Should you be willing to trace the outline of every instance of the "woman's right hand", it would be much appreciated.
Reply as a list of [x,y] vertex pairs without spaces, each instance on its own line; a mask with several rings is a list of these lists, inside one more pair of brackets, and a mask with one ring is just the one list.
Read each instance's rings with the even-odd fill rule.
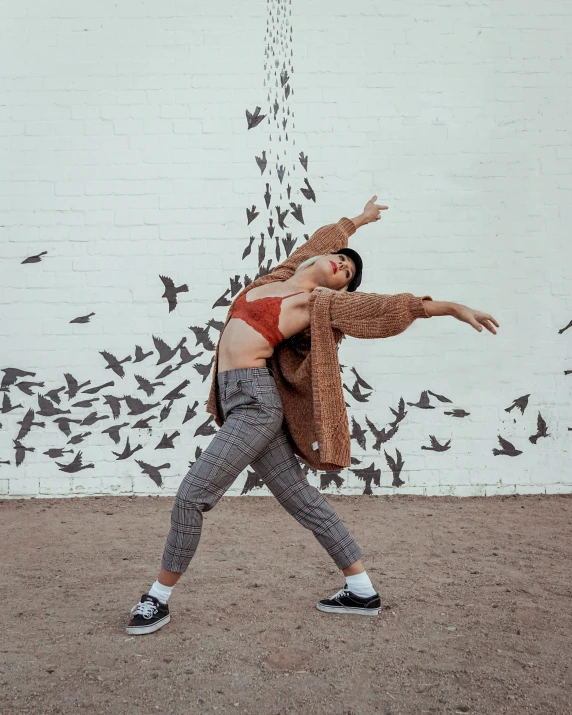
[[470,308],[464,305],[455,303],[453,304],[452,315],[459,320],[467,323],[476,329],[477,331],[482,332],[482,325],[491,333],[496,334],[493,324],[497,327],[499,327],[498,323],[492,316],[481,311]]
[[364,218],[364,223],[368,223],[372,222],[377,221],[381,218],[380,211],[388,209],[388,206],[384,205],[379,205],[374,202],[377,200],[377,195],[374,195],[366,204],[362,215]]

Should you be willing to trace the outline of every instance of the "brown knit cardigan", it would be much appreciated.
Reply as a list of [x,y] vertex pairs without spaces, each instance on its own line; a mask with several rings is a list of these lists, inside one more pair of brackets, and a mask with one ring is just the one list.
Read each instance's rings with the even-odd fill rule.
[[[392,295],[358,292],[340,292],[323,287],[316,287],[310,295],[310,327],[276,346],[266,365],[272,368],[284,411],[284,427],[294,451],[316,470],[336,470],[350,465],[350,435],[337,352],[343,334],[358,338],[383,338],[400,334],[417,318],[428,318],[422,300],[432,300],[431,296],[417,297],[410,293]],[[337,223],[327,225],[319,229],[288,258],[267,275],[262,276],[243,289],[242,294],[257,286],[289,279],[300,264],[309,257],[326,254],[347,247],[349,237],[356,229],[352,221],[343,217]],[[216,424],[222,427],[223,421],[217,405],[217,372],[219,341],[214,358],[211,388],[205,410],[214,415]],[[224,326],[230,321],[232,309],[231,305]]]

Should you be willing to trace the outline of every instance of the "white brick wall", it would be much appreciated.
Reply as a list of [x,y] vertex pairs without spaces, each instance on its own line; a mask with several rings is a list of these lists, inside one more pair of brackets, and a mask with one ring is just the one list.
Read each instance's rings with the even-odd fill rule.
[[[0,86],[0,367],[35,372],[30,397],[13,384],[5,393],[18,409],[0,414],[0,468],[0,494],[7,496],[62,496],[112,493],[173,494],[195,456],[211,439],[194,433],[209,417],[203,409],[211,377],[203,381],[192,365],[211,361],[211,351],[165,378],[150,400],[154,401],[187,378],[186,399],[176,401],[167,420],[154,420],[152,431],[127,428],[117,446],[101,431],[114,422],[103,394],[145,396],[133,375],[158,380],[153,334],[174,347],[184,335],[191,355],[202,350],[189,327],[224,320],[226,307],[212,307],[236,275],[256,275],[258,238],[268,223],[265,212],[247,227],[245,208],[260,207],[268,174],[262,177],[253,157],[285,150],[297,188],[307,176],[316,193],[317,203],[304,202],[305,227],[292,222],[298,245],[319,225],[357,214],[372,193],[391,207],[379,223],[361,229],[349,242],[363,255],[366,270],[360,290],[384,293],[412,291],[490,311],[500,322],[499,335],[481,334],[449,317],[418,321],[399,337],[374,341],[345,340],[340,351],[344,381],[352,383],[351,366],[375,389],[367,403],[358,403],[346,394],[350,414],[366,431],[366,449],[351,441],[357,469],[380,468],[380,486],[372,485],[373,494],[473,495],[571,492],[572,382],[572,328],[559,333],[572,319],[570,226],[572,222],[572,151],[570,115],[572,5],[564,0],[527,1],[489,0],[478,4],[314,1],[198,2],[21,2],[1,5]],[[36,396],[66,385],[64,371],[92,387],[113,380],[91,408],[72,408],[72,417],[96,411],[110,418],[89,427],[71,424],[71,434],[93,433],[72,446],[50,417],[39,417],[22,444],[34,448],[17,467],[13,440],[28,409],[40,410]],[[259,106],[270,116],[275,76],[264,86],[267,19],[279,9],[292,34],[291,112],[288,143],[265,122],[248,132],[244,111]],[[451,404],[432,399],[433,411],[411,407],[397,434],[378,451],[364,418],[386,428],[400,399],[415,403],[424,389],[448,397]],[[154,354],[141,364],[126,363],[124,379],[110,372],[99,350],[124,359],[137,345]],[[169,314],[159,273],[190,286]],[[160,489],[141,470],[134,458],[156,465],[169,462]],[[395,487],[383,451],[403,456],[402,487]],[[342,493],[363,494],[364,482],[351,470],[342,470]],[[68,475],[55,464],[70,462],[79,449],[90,468]],[[524,452],[517,457],[493,456],[500,435]],[[144,447],[127,460],[116,460],[127,438]],[[547,424],[549,436],[531,444],[539,411]],[[445,453],[426,451],[430,434],[452,445]],[[174,449],[154,450],[162,435],[178,430]],[[531,394],[525,413],[504,410],[524,394]],[[182,425],[186,408],[198,399],[197,416]],[[52,447],[74,450],[54,459],[43,453]],[[249,257],[240,260],[251,234],[257,237]],[[462,419],[443,414],[456,407],[471,413]],[[70,324],[71,319],[93,312],[89,324]],[[45,251],[41,263],[21,264],[25,258]],[[309,157],[307,175],[297,160],[300,151]],[[245,473],[229,493],[241,494]],[[115,424],[137,420],[123,411]],[[274,243],[267,241],[266,260],[274,257]],[[309,481],[320,486],[320,475],[309,472]]]

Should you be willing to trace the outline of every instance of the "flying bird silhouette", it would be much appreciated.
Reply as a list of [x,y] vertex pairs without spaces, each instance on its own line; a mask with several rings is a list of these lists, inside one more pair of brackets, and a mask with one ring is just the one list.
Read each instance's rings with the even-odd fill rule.
[[266,150],[262,150],[262,155],[261,157],[257,156],[255,156],[255,160],[260,170],[262,176],[267,166]]
[[12,405],[10,398],[6,391],[3,396],[2,408],[1,408],[0,412],[5,414],[10,412],[16,409],[23,407],[23,404],[16,405]]
[[84,387],[92,383],[88,380],[80,385],[74,377],[69,373],[64,373],[64,377],[66,381],[67,385],[66,393],[69,399],[73,399],[78,392]]
[[558,333],[561,334],[566,331],[566,330],[572,326],[572,320],[563,328],[558,330]]
[[196,399],[192,407],[188,406],[182,423],[184,424],[185,423],[196,416],[197,413],[196,408],[199,403]]
[[159,381],[151,383],[150,381],[143,377],[139,375],[135,374],[134,376],[139,385],[138,389],[143,390],[146,394],[148,396],[152,395],[155,391],[155,386],[164,386],[166,383]]
[[47,255],[48,251],[44,251],[40,253],[29,257],[22,261],[21,264],[36,263],[41,262],[41,256]]
[[17,467],[24,461],[25,457],[25,452],[32,452],[36,449],[32,447],[27,447],[22,444],[17,440],[13,440],[15,446],[16,460],[16,465]]
[[467,416],[471,414],[467,412],[463,409],[454,409],[451,411],[445,411],[444,414],[447,415],[451,415],[455,417],[462,418]]
[[304,221],[302,208],[301,204],[295,204],[294,202],[290,202],[290,205],[292,210],[292,214],[296,220],[297,220],[304,225]]
[[277,173],[280,183],[282,184],[285,173],[285,168],[282,164],[278,167],[277,165]]
[[365,482],[365,488],[363,494],[365,495],[369,495],[373,494],[371,486],[372,482],[379,487],[380,485],[380,477],[381,471],[380,469],[376,469],[373,461],[370,466],[362,469],[354,469],[350,470],[360,479]]
[[384,454],[386,458],[387,463],[390,468],[393,476],[392,487],[400,487],[405,483],[400,477],[401,472],[404,465],[404,461],[402,458],[401,452],[396,448],[396,460],[391,456],[384,450]]
[[142,361],[153,354],[152,350],[146,353],[143,350],[139,345],[136,345],[135,352],[135,358],[134,363],[137,363]]
[[187,338],[183,336],[175,348],[170,348],[169,345],[160,338],[153,336],[152,337],[155,346],[159,353],[159,359],[156,364],[158,365],[168,361],[172,359],[183,344],[186,342]]
[[358,373],[355,367],[352,367],[350,371],[353,373],[356,378],[357,385],[358,384],[362,387],[366,389],[373,390],[373,389]]
[[79,424],[81,423],[81,420],[73,420],[70,418],[62,417],[58,417],[52,421],[57,424],[60,431],[69,437],[71,433],[69,426],[70,423]]
[[246,114],[248,130],[256,127],[262,122],[266,115],[264,114],[260,114],[261,107],[257,106],[252,114],[247,108]]
[[212,424],[214,418],[211,414],[195,431],[194,436],[209,436],[215,434],[216,430]]
[[242,260],[243,260],[249,255],[250,255],[253,242],[254,242],[255,238],[254,236],[250,236],[249,243],[249,244],[245,249],[242,255]]
[[417,403],[407,402],[407,405],[414,406],[423,409],[435,409],[435,407],[430,405],[429,402],[428,391],[422,391],[419,402]]
[[121,401],[125,398],[119,398],[113,395],[107,394],[109,395],[104,395],[104,403],[110,407],[114,419],[117,419],[120,414],[121,410]]
[[280,109],[280,106],[277,99],[274,99],[274,104],[272,108],[274,109],[274,119],[276,119],[276,115],[278,114],[278,110]]
[[177,307],[177,294],[183,292],[189,292],[188,284],[182,284],[181,286],[175,287],[173,280],[169,277],[160,275],[159,276],[164,285],[165,290],[161,297],[166,298],[169,306],[169,312],[171,312]]
[[358,381],[356,380],[351,390],[344,382],[342,387],[349,392],[356,401],[361,402],[368,402],[368,399],[371,393],[363,394],[360,390]]
[[129,409],[128,414],[133,415],[138,415],[148,411],[152,409],[160,404],[160,402],[154,403],[152,404],[148,403],[144,403],[137,398],[126,395],[123,399],[124,399]]
[[208,376],[211,370],[212,366],[214,362],[214,354],[210,362],[207,364],[194,363],[193,368],[203,377],[202,382],[204,382]]
[[288,227],[285,223],[285,219],[289,211],[288,209],[282,212],[280,208],[280,206],[275,206],[276,211],[277,213],[278,221],[280,228],[285,229]]
[[304,184],[305,182],[307,188],[300,188],[301,193],[305,196],[306,199],[316,202],[316,198],[315,193],[310,184],[307,178],[304,178]]
[[446,397],[430,391],[431,390],[426,391],[431,395],[438,399],[441,402],[448,403],[452,403],[452,400],[451,400]]
[[175,447],[173,441],[176,437],[180,436],[180,431],[175,431],[169,436],[165,432],[155,449],[174,449]]
[[186,379],[174,388],[161,399],[166,400],[172,401],[178,399],[183,399],[185,396],[182,390],[187,387],[191,382],[187,379]]
[[308,157],[302,152],[300,152],[299,156],[299,160],[304,169],[307,171],[308,163]]
[[122,453],[121,454],[116,452],[112,451],[113,454],[117,456],[117,461],[125,459],[133,455],[133,454],[144,447],[140,444],[136,447],[132,449],[129,441],[129,437],[127,437],[126,444]]
[[248,225],[257,218],[259,214],[260,213],[256,211],[256,206],[254,205],[253,204],[251,209],[246,208],[247,218],[247,225]]
[[[121,438],[120,435],[120,430],[124,427],[129,425],[129,423],[121,423],[123,424],[114,425],[104,430],[102,430],[102,434],[109,434],[109,436],[115,444],[119,443]],[[135,427],[138,425],[134,425]]]
[[241,495],[247,494],[254,489],[261,488],[264,486],[264,482],[262,476],[260,476],[255,472],[247,469],[247,476],[242,490]]
[[73,461],[67,464],[63,464],[56,461],[56,464],[60,467],[60,471],[63,471],[69,473],[73,473],[89,468],[95,468],[93,463],[87,465],[83,465],[82,460],[82,452],[78,451]]
[[215,350],[215,345],[210,339],[208,333],[208,325],[205,327],[193,326],[189,326],[189,329],[192,330],[195,335],[196,345],[201,345],[206,350],[211,351]]
[[337,488],[341,488],[341,487],[345,480],[340,476],[339,471],[330,470],[325,472],[320,475],[320,490],[323,490],[329,488],[333,482]]
[[352,425],[352,429],[350,437],[356,441],[362,449],[366,449],[366,441],[365,434],[366,430],[363,429],[360,424],[356,421],[353,415],[351,419]]
[[222,296],[219,297],[215,303],[211,306],[213,309],[217,307],[223,307],[230,306],[230,301],[225,297],[229,294],[230,290],[231,289],[227,289]]
[[157,486],[161,487],[163,484],[162,478],[160,470],[170,468],[171,464],[167,463],[159,466],[154,466],[147,463],[141,460],[135,459],[135,461],[141,468],[143,472],[150,477]]
[[54,404],[44,396],[38,393],[37,395],[38,403],[40,409],[37,413],[38,415],[51,417],[60,414],[71,414],[71,410],[63,410],[56,408]]
[[493,455],[505,455],[513,457],[520,455],[522,452],[521,450],[517,450],[512,443],[505,439],[503,439],[499,434],[498,439],[500,444],[503,449],[501,450],[494,448],[492,449]]
[[523,415],[528,403],[528,398],[530,397],[530,393],[515,399],[512,405],[504,410],[509,413],[514,407],[518,407]]
[[107,387],[110,387],[115,385],[114,381],[109,381],[101,385],[85,390],[83,390],[83,393],[88,394],[94,394]]
[[264,195],[264,197],[267,210],[268,209],[270,204],[271,199],[271,195],[268,182],[267,184],[266,182],[266,191]]
[[31,387],[36,386],[40,387],[44,387],[44,382],[18,382],[15,386],[27,395],[32,396],[34,393],[31,392]]
[[547,425],[540,412],[539,411],[537,419],[537,426],[538,430],[536,434],[529,437],[529,441],[535,445],[540,437],[547,437],[550,433],[547,432]]
[[446,442],[444,444],[440,444],[434,435],[430,435],[431,447],[425,446],[421,446],[421,449],[432,451],[443,452],[449,450],[451,441],[450,439]]
[[84,438],[92,434],[89,430],[88,432],[83,433],[74,435],[66,444],[77,444],[82,442]]
[[157,415],[148,415],[146,418],[138,420],[133,426],[133,428],[144,429],[151,429],[148,424],[153,420],[157,419]]
[[405,411],[405,404],[402,396],[399,401],[397,411],[390,407],[389,409],[395,417],[395,420],[389,425],[393,426],[396,425],[404,419],[407,414],[407,411]]
[[376,440],[372,448],[377,451],[381,450],[380,449],[380,445],[388,441],[397,433],[398,429],[398,425],[396,422],[387,432],[384,428],[380,430],[376,428],[376,427],[366,416],[365,419],[368,426],[374,436]]
[[283,68],[280,74],[281,87],[284,88],[284,87],[287,83],[289,79],[289,76],[285,68]]
[[292,239],[292,233],[286,233],[286,238],[281,240],[287,257],[289,257],[292,250],[298,239]]
[[[275,231],[275,229],[273,225],[273,220],[270,216],[269,220],[269,224],[267,228],[267,231],[270,238],[273,238]],[[264,241],[264,235],[265,234],[261,233],[261,236]]]
[[111,369],[116,374],[122,378],[126,375],[122,366],[122,363],[132,360],[131,356],[128,356],[119,362],[116,357],[110,353],[106,351],[99,351],[108,363],[105,369]]
[[45,422],[34,422],[34,411],[31,407],[26,413],[22,420],[16,422],[16,424],[22,425],[15,440],[15,441],[19,442],[26,437],[30,430],[32,426],[45,427]]
[[2,371],[4,374],[2,381],[0,385],[0,390],[4,391],[9,387],[16,383],[17,379],[21,377],[28,376],[34,376],[37,374],[34,372],[25,371],[17,368],[3,368]]
[[82,324],[89,323],[90,321],[90,317],[94,316],[96,312],[94,312],[89,313],[89,314],[75,318],[69,321],[70,324],[75,323]]

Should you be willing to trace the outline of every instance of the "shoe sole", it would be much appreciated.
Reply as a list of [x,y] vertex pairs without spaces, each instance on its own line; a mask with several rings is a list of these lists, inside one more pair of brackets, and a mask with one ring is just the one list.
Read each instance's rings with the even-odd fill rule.
[[134,635],[139,635],[148,634],[156,631],[165,625],[170,621],[170,614],[160,620],[149,626],[135,627],[127,627],[126,630],[127,634]]
[[355,615],[376,616],[381,615],[382,609],[380,608],[368,609],[345,607],[338,607],[326,606],[319,603],[317,605],[318,610],[330,613],[351,614]]

